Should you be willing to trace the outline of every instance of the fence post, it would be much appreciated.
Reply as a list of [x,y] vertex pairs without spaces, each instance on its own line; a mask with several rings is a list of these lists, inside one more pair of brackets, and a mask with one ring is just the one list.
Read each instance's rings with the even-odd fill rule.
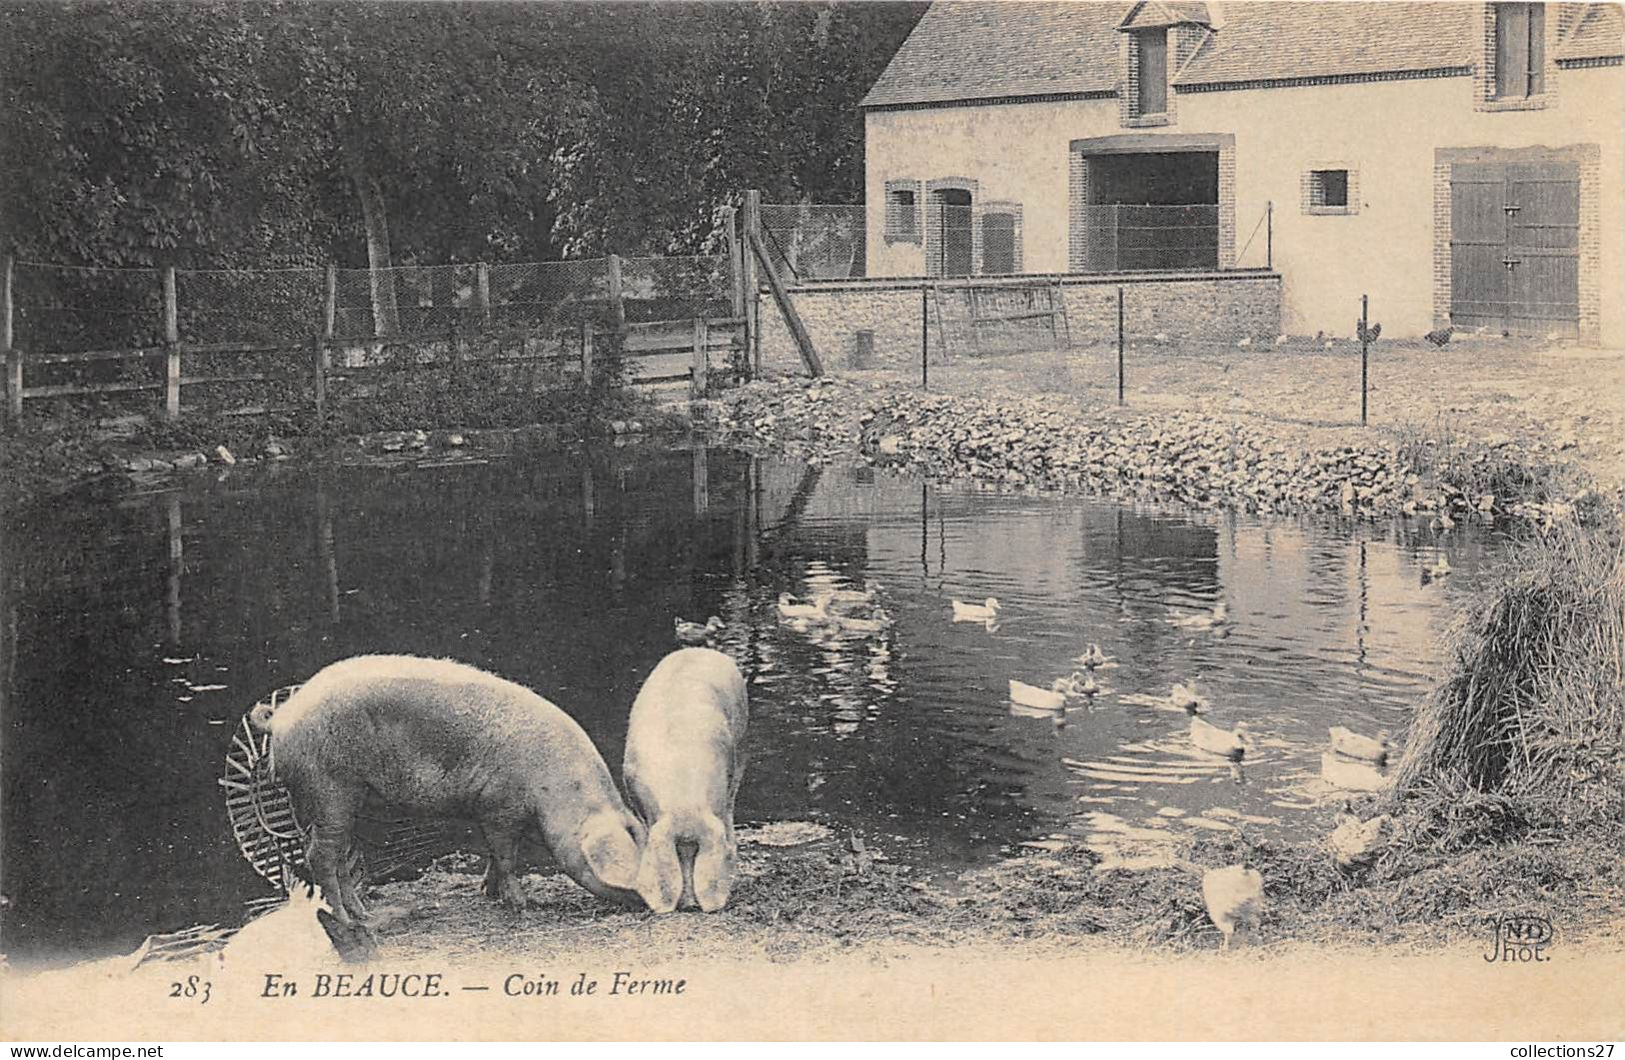
[[928,390],[929,321],[929,284],[922,282],[921,291],[922,295],[921,310],[921,368],[922,390]]
[[1117,331],[1117,359],[1118,405],[1124,404],[1125,380],[1125,360],[1124,356],[1125,336],[1124,287],[1119,285],[1117,289],[1117,316],[1118,320]]
[[326,388],[326,343],[321,335],[313,335],[310,341],[311,367],[313,372],[313,391],[316,422],[319,429],[324,424],[325,418]]
[[737,319],[744,316],[745,293],[744,288],[743,263],[738,227],[740,220],[738,210],[729,206],[726,210],[725,230],[727,239],[730,268],[730,277],[731,315]]
[[609,254],[607,260],[609,296],[616,334],[624,334],[626,326],[622,268],[622,262],[619,254]]
[[326,267],[323,335],[327,338],[333,338],[336,328],[337,292],[337,268],[335,264],[329,263]]
[[166,417],[172,421],[179,418],[181,403],[181,355],[179,346],[176,271],[173,265],[165,267],[162,276],[164,308],[164,341],[166,349]]
[[1273,269],[1273,201],[1268,201],[1266,205],[1266,269]]
[[491,324],[491,305],[490,298],[489,265],[483,261],[477,264],[477,280],[476,291],[477,303],[480,313],[482,327],[489,328]]
[[13,308],[13,283],[14,261],[10,254],[4,257],[3,270],[3,284],[0,288],[0,330],[0,347],[6,351],[6,383],[8,418],[13,425],[20,423],[23,402],[22,387],[23,364],[21,351],[14,347]]
[[1368,369],[1369,335],[1368,312],[1368,295],[1362,294],[1362,309],[1359,328],[1360,332],[1362,361],[1361,366],[1361,426],[1367,425]]
[[592,384],[593,364],[593,334],[591,322],[586,320],[582,325],[581,381],[580,385],[582,389],[590,389]]
[[753,234],[759,239],[761,195],[759,190],[752,189],[745,192],[743,223],[741,235],[743,242],[745,311],[747,348],[747,358],[750,365],[752,378],[759,377],[761,369],[760,304],[760,279],[755,255],[749,251]]
[[708,384],[707,374],[708,364],[708,323],[702,316],[693,319],[693,356],[690,395],[691,399],[700,399],[706,396]]

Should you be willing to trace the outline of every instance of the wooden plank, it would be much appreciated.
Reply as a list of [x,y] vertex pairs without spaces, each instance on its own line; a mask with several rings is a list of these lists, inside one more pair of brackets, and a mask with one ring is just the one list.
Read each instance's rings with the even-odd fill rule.
[[593,331],[590,323],[583,323],[581,331],[582,336],[581,359],[581,388],[586,389],[591,387],[593,373]]
[[161,357],[166,355],[166,350],[160,347],[128,350],[110,350],[63,353],[28,354],[26,359],[29,364],[59,364],[86,363],[113,360],[140,359]]
[[164,312],[164,339],[166,350],[166,369],[165,408],[166,418],[172,421],[179,418],[181,406],[180,379],[182,372],[178,328],[178,316],[176,274],[174,266],[165,266],[162,277]]
[[751,231],[748,236],[751,248],[762,272],[767,278],[770,289],[795,341],[805,367],[812,377],[823,376],[822,365],[811,339],[781,280],[757,231]]
[[33,398],[67,396],[166,389],[167,382],[134,383],[130,382],[111,382],[107,383],[50,385],[22,388],[20,392],[24,398]]
[[746,191],[742,224],[743,281],[745,297],[746,361],[752,378],[758,377],[761,371],[760,312],[760,281],[755,254],[751,248],[753,239],[759,239],[760,221],[760,190]]
[[237,374],[215,375],[181,376],[180,382],[182,386],[230,383],[267,382],[284,379],[284,376],[259,373],[252,374]]
[[324,318],[323,336],[331,339],[335,334],[337,303],[337,268],[335,264],[330,263],[326,266],[325,275]]
[[628,382],[632,385],[643,385],[664,383],[689,382],[692,377],[692,370],[686,370],[682,372],[662,375],[633,377],[629,377]]
[[1001,323],[1040,319],[1053,319],[1056,313],[1053,309],[996,315],[989,315],[973,316],[972,320],[973,324],[990,323]]
[[730,301],[731,311],[734,317],[744,317],[746,296],[741,243],[739,236],[739,218],[738,211],[731,207],[726,210],[725,224],[730,268]]
[[624,334],[627,326],[625,311],[621,257],[616,254],[609,254],[607,260],[609,297],[617,334]]
[[313,336],[310,343],[310,362],[313,375],[313,390],[315,418],[319,426],[324,421],[325,415],[326,389],[327,382],[326,345],[322,336]]
[[0,277],[0,349],[9,350],[13,348],[14,338],[13,315],[14,311],[13,290],[14,258],[8,254],[3,259],[3,277]]

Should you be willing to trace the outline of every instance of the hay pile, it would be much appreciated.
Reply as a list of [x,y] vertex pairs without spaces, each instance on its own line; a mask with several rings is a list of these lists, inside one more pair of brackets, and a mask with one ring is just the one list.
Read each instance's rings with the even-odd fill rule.
[[1496,579],[1447,633],[1448,658],[1443,677],[1419,709],[1397,777],[1396,792],[1413,795],[1438,786],[1523,799],[1558,799],[1576,810],[1604,811],[1625,801],[1625,545],[1618,520],[1602,528],[1582,528],[1571,523],[1515,547]]

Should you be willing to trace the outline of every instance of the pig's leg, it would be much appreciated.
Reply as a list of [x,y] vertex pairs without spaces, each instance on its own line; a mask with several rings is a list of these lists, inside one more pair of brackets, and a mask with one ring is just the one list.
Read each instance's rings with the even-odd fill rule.
[[490,856],[484,883],[485,893],[515,911],[523,910],[527,904],[523,889],[515,875],[518,845],[524,831],[526,817],[517,815],[488,817],[482,818],[479,823],[490,852]]

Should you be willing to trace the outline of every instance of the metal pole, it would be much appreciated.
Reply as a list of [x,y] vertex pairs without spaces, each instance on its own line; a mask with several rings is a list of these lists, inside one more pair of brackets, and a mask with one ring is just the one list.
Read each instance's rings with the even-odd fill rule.
[[1273,201],[1268,201],[1266,211],[1266,265],[1267,269],[1273,269]]
[[922,283],[921,343],[921,365],[922,389],[928,389],[928,338],[929,316],[929,285]]
[[1125,330],[1124,287],[1119,285],[1117,289],[1117,306],[1118,326],[1117,331],[1118,405],[1124,404],[1124,364]]
[[1368,315],[1368,295],[1362,294],[1362,311],[1360,323],[1360,333],[1362,357],[1361,392],[1361,420],[1362,426],[1367,424],[1368,376],[1369,330]]

